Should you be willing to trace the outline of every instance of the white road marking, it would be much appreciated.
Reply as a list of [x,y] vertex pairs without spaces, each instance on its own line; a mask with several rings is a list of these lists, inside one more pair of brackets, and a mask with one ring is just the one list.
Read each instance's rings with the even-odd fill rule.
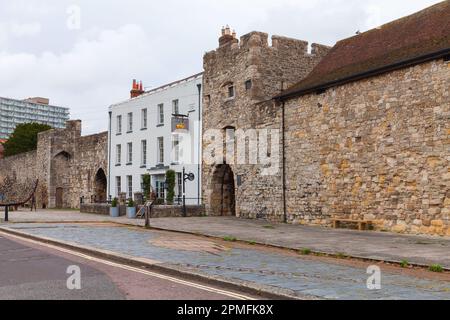
[[62,252],[72,255],[80,257],[87,260],[97,262],[114,267],[147,275],[153,277],[187,286],[210,292],[215,293],[233,298],[240,300],[256,300],[256,299],[243,295],[232,292],[219,289],[187,281],[145,270],[129,266],[123,264],[117,263],[94,257],[68,249],[49,244],[42,242],[6,233],[0,231],[0,235],[2,235],[6,238],[11,237],[25,242],[32,243],[37,245],[42,246]]

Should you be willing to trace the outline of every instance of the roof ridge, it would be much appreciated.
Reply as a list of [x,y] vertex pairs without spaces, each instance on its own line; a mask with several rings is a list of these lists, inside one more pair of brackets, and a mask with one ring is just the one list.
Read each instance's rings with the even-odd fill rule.
[[416,12],[396,19],[385,23],[356,35],[354,35],[350,37],[339,40],[337,43],[363,36],[369,33],[376,32],[380,30],[384,29],[389,26],[395,25],[412,18],[429,12],[437,9],[438,8],[447,6],[450,7],[450,2],[449,0],[445,0],[445,1],[440,2]]
[[324,87],[328,88],[352,81],[361,80],[363,75],[366,78],[384,72],[421,63],[447,55],[450,48],[450,0],[446,0],[408,16],[395,20],[356,36],[339,41],[317,65],[308,76],[274,98],[281,99],[301,95],[310,92],[315,88],[319,90]]

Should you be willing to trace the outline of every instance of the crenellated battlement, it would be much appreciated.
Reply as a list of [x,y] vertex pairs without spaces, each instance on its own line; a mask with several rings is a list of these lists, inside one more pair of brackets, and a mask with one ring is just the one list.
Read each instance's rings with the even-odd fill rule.
[[246,34],[238,38],[235,31],[228,26],[222,28],[222,33],[219,39],[219,47],[205,54],[204,59],[204,93],[214,99],[214,96],[225,96],[230,93],[224,92],[224,83],[236,85],[236,99],[230,99],[235,102],[241,99],[251,99],[255,102],[269,100],[285,88],[297,82],[308,74],[329,50],[329,47],[313,43],[310,49],[307,41],[274,35],[269,39],[269,33],[254,31]]
[[331,47],[324,45],[315,43],[311,44],[311,52],[308,51],[309,42],[302,40],[276,35],[271,36],[271,44],[269,44],[269,34],[264,32],[255,31],[245,34],[238,39],[234,30],[231,34],[231,30],[228,26],[222,30],[222,35],[219,39],[219,47],[216,49],[206,53],[204,58],[213,59],[224,55],[244,53],[249,51],[252,49],[261,49],[285,51],[294,51],[298,54],[308,56],[322,55],[328,51]]

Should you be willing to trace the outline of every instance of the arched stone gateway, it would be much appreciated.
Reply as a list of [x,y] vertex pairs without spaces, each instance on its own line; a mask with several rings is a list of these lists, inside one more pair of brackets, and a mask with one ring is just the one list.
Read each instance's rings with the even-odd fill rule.
[[95,202],[106,202],[107,198],[107,178],[105,173],[103,169],[101,167],[97,172],[95,176],[94,186],[95,188]]
[[56,154],[53,158],[51,162],[50,187],[50,208],[70,208],[69,190],[70,192],[70,162],[72,157],[69,153],[65,151],[61,151]]
[[211,187],[212,191],[210,202],[210,209],[213,214],[219,216],[236,216],[235,190],[234,173],[229,165],[223,164],[225,165],[219,165],[215,168],[212,179],[211,183]]

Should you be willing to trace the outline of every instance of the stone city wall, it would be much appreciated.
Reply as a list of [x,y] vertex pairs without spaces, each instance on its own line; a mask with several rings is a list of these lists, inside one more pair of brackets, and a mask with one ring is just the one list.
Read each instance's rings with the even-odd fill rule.
[[107,132],[89,136],[81,136],[81,121],[68,121],[65,129],[52,129],[38,134],[37,150],[30,152],[6,158],[0,160],[0,180],[8,176],[15,177],[20,181],[28,179],[40,179],[36,194],[37,206],[41,208],[79,208],[80,198],[84,197],[84,202],[99,202],[106,201],[107,153]]
[[286,105],[287,153],[287,202],[289,219],[292,223],[329,225],[332,217],[375,220],[375,229],[409,233],[450,235],[450,66],[442,60],[438,60],[330,89],[321,95],[313,94],[288,101]]

